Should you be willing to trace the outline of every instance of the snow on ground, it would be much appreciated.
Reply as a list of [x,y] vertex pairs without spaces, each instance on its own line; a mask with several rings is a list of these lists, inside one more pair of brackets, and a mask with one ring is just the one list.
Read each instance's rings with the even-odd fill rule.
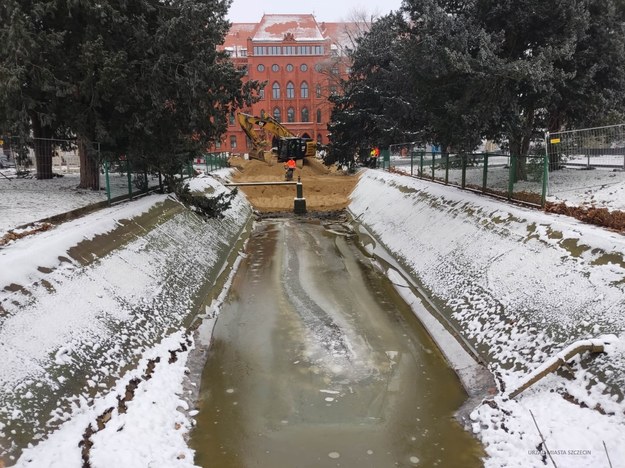
[[[547,201],[556,203],[563,202],[572,206],[579,206],[605,208],[612,211],[616,210],[625,211],[625,169],[603,169],[599,168],[591,170],[573,166],[549,173],[547,192]],[[487,187],[506,193],[508,189],[509,171],[507,157],[494,157],[488,166]],[[535,174],[530,173],[527,181],[517,182],[514,186],[515,192],[531,192],[539,195],[542,191],[542,183],[541,174]],[[466,168],[466,184],[481,187],[483,182],[483,166],[477,165]],[[395,170],[409,174],[416,174],[419,168],[416,164],[410,165],[410,158],[392,157],[391,164]],[[450,169],[448,175],[450,183],[461,185],[461,169]],[[436,177],[444,180],[446,172],[442,169],[435,169]],[[431,175],[429,167],[424,167],[424,172],[427,176]]]
[[566,168],[550,175],[549,201],[564,202],[572,206],[579,206],[605,208],[615,210],[625,211],[625,171],[587,170],[571,168]]
[[[24,451],[17,466],[56,467],[82,467],[82,439],[92,445],[89,456],[92,467],[192,466],[192,453],[184,441],[194,414],[185,402],[182,383],[186,372],[186,354],[194,347],[193,338],[181,335],[182,325],[199,312],[193,308],[201,285],[215,281],[252,211],[242,197],[237,197],[222,220],[203,220],[166,195],[150,195],[129,203],[119,204],[62,224],[50,230],[9,243],[0,249],[0,434],[0,457],[13,465],[28,442],[40,442]],[[227,190],[211,177],[193,179],[192,188],[214,193]],[[120,401],[132,394],[122,409]],[[87,427],[91,426],[95,432],[89,436]],[[171,354],[178,354],[172,363]]]
[[79,174],[68,174],[62,177],[46,180],[39,180],[32,178],[14,178],[14,170],[1,170],[2,174],[6,174],[9,178],[5,178],[0,173],[0,238],[8,231],[21,225],[32,222],[106,200],[105,192],[77,189],[79,178]]
[[[581,223],[568,217],[548,215],[540,211],[516,207],[458,189],[394,174],[369,171],[362,178],[352,196],[351,211],[411,273],[426,293],[442,303],[443,312],[486,361],[498,380],[500,395],[472,412],[473,429],[487,446],[487,466],[542,466],[540,437],[532,418],[533,414],[557,465],[571,467],[607,466],[606,450],[615,467],[625,459],[625,406],[623,390],[625,386],[625,240],[622,235]],[[607,347],[608,352],[592,358],[586,354],[573,359],[567,374],[551,375],[511,401],[505,394],[517,387],[533,369],[574,341],[611,334],[615,343]]]
[[[377,171],[368,171],[358,183],[350,209],[446,308],[450,319],[487,361],[498,378],[501,394],[472,412],[472,429],[487,447],[487,466],[544,466],[548,463],[537,425],[557,466],[576,467],[608,466],[608,454],[614,467],[625,466],[625,423],[623,393],[625,386],[625,242],[623,236],[567,218],[516,207],[457,189]],[[17,466],[81,467],[81,448],[76,443],[108,408],[114,408],[111,422],[91,436],[91,467],[192,466],[192,454],[183,437],[192,425],[193,412],[184,401],[183,386],[187,351],[179,348],[186,339],[192,349],[194,341],[175,330],[187,314],[194,285],[207,270],[219,268],[219,257],[202,257],[198,252],[216,249],[229,250],[250,210],[240,198],[226,216],[226,229],[179,219],[179,214],[144,235],[130,238],[121,248],[100,258],[88,252],[85,259],[69,255],[68,249],[84,241],[95,241],[113,229],[128,229],[128,220],[143,217],[155,204],[166,203],[167,197],[153,195],[133,202],[108,208],[0,248],[0,286],[21,285],[0,291],[0,457],[15,451],[11,441],[22,437],[40,442],[25,451]],[[70,178],[54,179],[46,192],[36,188],[49,181],[24,180],[25,193],[10,192],[0,175],[0,234],[19,225],[81,206],[103,198],[101,194],[82,194]],[[512,401],[504,396],[541,363],[574,340],[610,334],[618,337],[605,353],[591,359],[587,354],[572,359],[568,379],[561,374],[550,375]],[[625,209],[624,185],[586,187],[581,196],[570,194],[568,200],[600,200],[612,209]],[[124,412],[118,408],[118,400],[133,379],[141,380]],[[192,180],[193,189],[222,190],[211,177]],[[64,384],[74,375],[85,375],[81,385],[69,388]],[[26,306],[35,328],[20,320]],[[167,356],[178,349],[178,360],[166,366]],[[151,361],[153,378],[143,380]],[[56,201],[40,206],[42,195]]]

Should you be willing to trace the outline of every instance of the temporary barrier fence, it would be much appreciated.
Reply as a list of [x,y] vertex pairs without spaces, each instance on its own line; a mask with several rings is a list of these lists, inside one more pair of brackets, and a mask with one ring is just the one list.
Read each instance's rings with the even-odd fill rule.
[[548,195],[566,199],[572,193],[581,189],[602,186],[609,186],[625,182],[625,124],[572,130],[545,134],[545,144],[549,160],[550,178]]

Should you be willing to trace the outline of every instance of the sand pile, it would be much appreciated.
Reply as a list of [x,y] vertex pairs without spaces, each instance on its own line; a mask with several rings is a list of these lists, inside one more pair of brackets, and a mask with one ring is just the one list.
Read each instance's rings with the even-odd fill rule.
[[[345,175],[341,172],[334,169],[329,169],[320,161],[308,158],[302,168],[295,169],[294,180],[300,177],[303,188],[303,195],[306,200],[307,211],[334,211],[344,209],[349,203],[349,197],[358,179],[358,175]],[[289,185],[281,186],[270,185],[254,187],[239,187],[246,195],[255,209],[261,212],[293,211],[293,200],[296,195],[296,187]],[[266,162],[255,160],[246,160],[236,157],[230,160],[230,165],[237,170],[233,176],[233,182],[273,182],[284,181],[284,169],[282,164],[274,161]]]

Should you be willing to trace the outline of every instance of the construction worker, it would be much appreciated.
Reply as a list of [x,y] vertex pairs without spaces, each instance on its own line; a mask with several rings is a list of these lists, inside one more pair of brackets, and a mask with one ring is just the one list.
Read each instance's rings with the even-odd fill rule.
[[377,164],[379,156],[379,147],[375,147],[371,149],[370,154],[369,167],[376,168],[378,164]]
[[296,163],[294,159],[291,157],[284,165],[285,171],[286,169],[285,178],[287,180],[292,180],[293,178],[293,174],[296,167]]

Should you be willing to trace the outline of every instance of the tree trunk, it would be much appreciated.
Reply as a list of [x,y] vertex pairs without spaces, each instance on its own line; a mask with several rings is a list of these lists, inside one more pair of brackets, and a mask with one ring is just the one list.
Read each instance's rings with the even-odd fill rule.
[[513,183],[527,180],[527,169],[526,167],[527,153],[529,146],[529,142],[526,144],[523,137],[520,136],[510,137],[510,154],[512,158],[512,162],[514,165],[514,176]]
[[531,107],[524,112],[521,126],[510,136],[510,148],[511,156],[515,156],[514,160],[515,164],[514,178],[513,182],[523,181],[527,181],[527,162],[533,129],[533,124],[535,117],[535,110]]
[[31,118],[33,124],[34,146],[36,165],[37,170],[36,177],[38,179],[49,179],[53,178],[52,165],[53,148],[52,133],[51,128],[41,124],[36,115]]
[[78,147],[80,163],[80,179],[79,188],[96,190],[100,190],[99,163],[99,156],[92,146],[92,143],[85,137],[80,137],[78,140]]

